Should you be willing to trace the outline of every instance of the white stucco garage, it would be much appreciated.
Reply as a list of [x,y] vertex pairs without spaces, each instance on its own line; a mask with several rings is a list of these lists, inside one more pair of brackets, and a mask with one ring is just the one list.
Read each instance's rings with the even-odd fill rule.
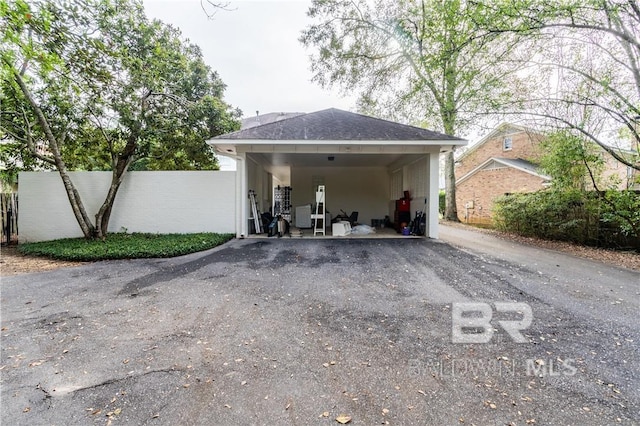
[[404,191],[409,191],[412,198],[412,218],[417,210],[425,210],[426,201],[427,222],[426,235],[437,239],[438,226],[439,155],[455,146],[467,145],[465,140],[420,128],[335,109],[329,109],[306,114],[284,114],[263,124],[256,118],[252,126],[233,133],[222,135],[208,141],[219,154],[234,158],[237,162],[236,185],[236,232],[238,237],[248,235],[251,214],[248,196],[249,189],[255,191],[260,209],[267,212],[273,201],[273,186],[292,186],[291,203],[293,207],[314,203],[317,184],[326,185],[326,209],[334,216],[342,210],[348,212],[359,211],[358,222],[369,224],[374,219],[393,218],[396,200],[402,197]]

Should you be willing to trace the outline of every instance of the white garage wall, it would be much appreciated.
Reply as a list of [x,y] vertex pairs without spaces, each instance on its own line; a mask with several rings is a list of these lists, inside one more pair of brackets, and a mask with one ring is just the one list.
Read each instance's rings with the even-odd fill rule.
[[265,164],[258,159],[248,155],[246,160],[247,172],[247,182],[248,190],[254,190],[256,193],[256,199],[258,202],[258,207],[261,212],[268,212],[272,204],[273,192],[273,179],[271,173],[265,170]]
[[382,219],[389,214],[388,207],[390,192],[389,175],[386,167],[293,167],[291,171],[292,203],[294,207],[315,202],[315,190],[313,186],[314,178],[323,177],[326,188],[326,209],[334,216],[338,215],[341,208],[349,214],[353,211],[359,211],[358,222],[369,225],[371,224],[371,219]]
[[[125,228],[129,232],[172,233],[216,232],[223,233],[235,233],[235,171],[167,171],[163,172],[128,172],[115,200],[109,227],[109,232],[117,232]],[[71,237],[82,237],[82,233],[74,216],[61,180],[57,172],[24,172],[19,174],[19,242],[29,242]],[[70,176],[77,188],[90,217],[94,217],[104,199],[111,180],[111,172],[71,172]]]
[[428,194],[428,187],[429,181],[427,173],[428,173],[428,157],[423,157],[408,166],[408,189],[412,198],[416,199],[426,197]]

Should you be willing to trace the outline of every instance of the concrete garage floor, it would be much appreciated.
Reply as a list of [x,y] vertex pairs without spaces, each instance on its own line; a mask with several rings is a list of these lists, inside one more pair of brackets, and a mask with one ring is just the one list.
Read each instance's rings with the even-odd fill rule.
[[[640,274],[558,254],[549,262],[531,251],[526,263],[463,251],[442,242],[425,239],[289,239],[235,240],[218,249],[174,259],[102,262],[50,272],[3,278],[1,291],[1,368],[2,424],[20,425],[65,424],[332,425],[341,413],[350,417],[353,425],[553,424],[590,425],[640,423],[640,322],[638,318]],[[491,323],[496,330],[489,344],[452,343],[452,303],[475,302],[516,301],[530,305],[534,321],[525,331],[526,343],[514,343],[496,321],[514,319],[497,313]]]
[[[333,236],[331,228],[326,228],[325,235],[319,233],[315,235],[313,228],[306,229],[292,228],[291,231],[291,235],[286,235],[281,238],[305,238],[320,239],[324,238],[339,239],[359,239],[363,238],[370,239],[400,239],[423,238],[423,237],[408,235],[408,237],[397,232],[392,228],[375,228],[375,233],[367,234],[355,234],[355,233],[344,236]],[[248,238],[256,239],[273,238],[275,237],[269,237],[267,233],[260,234],[250,234]],[[298,231],[302,231],[302,236],[299,236]]]

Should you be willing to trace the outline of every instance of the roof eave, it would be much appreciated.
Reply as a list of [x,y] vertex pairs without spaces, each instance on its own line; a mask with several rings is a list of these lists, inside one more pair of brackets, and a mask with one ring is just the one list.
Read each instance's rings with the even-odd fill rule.
[[507,162],[501,161],[501,159],[496,157],[491,157],[469,172],[456,180],[456,185],[463,182],[479,171],[483,169],[486,165],[492,161],[498,162],[508,167],[527,173],[540,178],[546,181],[551,180],[551,177],[544,175],[538,173],[531,170],[526,169]]
[[446,146],[450,147],[457,146],[464,146],[468,144],[468,141],[464,139],[432,140],[301,140],[247,139],[236,139],[230,138],[226,139],[218,138],[207,139],[206,143],[213,146],[220,145],[313,145],[373,145],[378,146],[383,145],[396,144],[422,146]]

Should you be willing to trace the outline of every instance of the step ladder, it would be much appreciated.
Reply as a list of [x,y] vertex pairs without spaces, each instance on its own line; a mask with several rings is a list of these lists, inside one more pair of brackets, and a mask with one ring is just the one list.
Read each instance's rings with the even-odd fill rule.
[[319,185],[316,192],[316,206],[315,213],[312,218],[315,220],[314,225],[314,236],[321,233],[324,237],[325,233],[326,224],[325,222],[326,218],[325,199],[325,185]]
[[257,206],[256,199],[256,194],[254,190],[249,190],[249,196],[256,233],[257,234],[262,234],[261,217]]

